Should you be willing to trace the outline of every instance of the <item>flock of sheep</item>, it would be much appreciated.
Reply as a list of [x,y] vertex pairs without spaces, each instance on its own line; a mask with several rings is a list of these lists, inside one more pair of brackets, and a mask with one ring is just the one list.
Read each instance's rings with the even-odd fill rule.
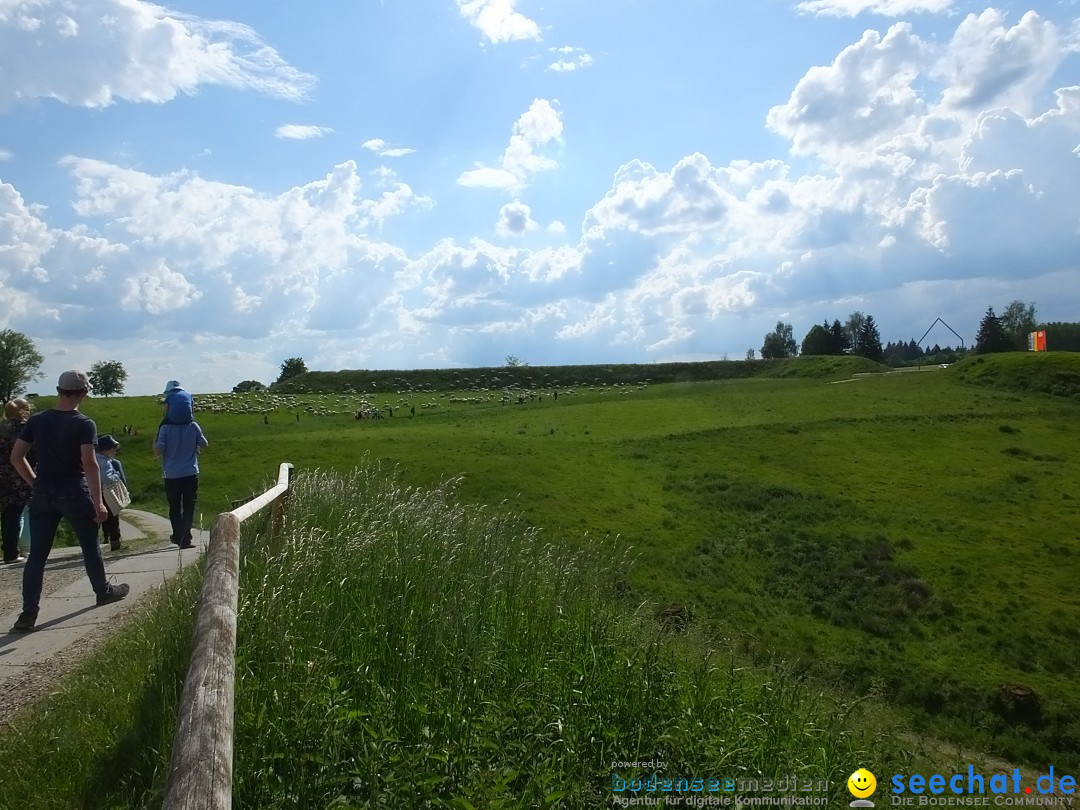
[[321,417],[328,416],[350,415],[357,419],[390,416],[403,409],[413,416],[419,410],[436,408],[443,404],[524,404],[542,400],[546,394],[555,402],[560,396],[575,395],[581,390],[629,394],[634,390],[643,390],[648,387],[649,381],[643,381],[634,386],[598,383],[590,386],[556,387],[542,389],[513,387],[485,390],[474,386],[465,391],[436,393],[432,391],[398,390],[394,401],[384,398],[379,403],[375,394],[366,394],[350,389],[338,394],[319,393],[283,394],[264,392],[194,395],[196,413],[250,414],[264,417],[265,422],[273,412],[288,412],[299,421],[302,415]]

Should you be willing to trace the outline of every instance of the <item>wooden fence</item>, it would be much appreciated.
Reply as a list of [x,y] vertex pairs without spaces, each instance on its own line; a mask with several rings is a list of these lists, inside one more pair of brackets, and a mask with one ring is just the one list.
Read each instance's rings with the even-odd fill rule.
[[270,505],[272,526],[280,526],[288,493],[291,464],[283,462],[279,468],[278,483],[260,496],[229,512],[218,515],[211,529],[203,584],[199,601],[189,666],[182,693],[163,808],[170,810],[205,808],[209,810],[226,810],[232,806],[232,785],[236,623],[239,577],[240,523]]

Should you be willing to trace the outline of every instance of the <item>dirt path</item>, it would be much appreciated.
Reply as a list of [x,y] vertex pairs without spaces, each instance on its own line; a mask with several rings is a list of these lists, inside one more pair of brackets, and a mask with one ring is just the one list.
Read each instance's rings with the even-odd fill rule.
[[[139,600],[131,599],[121,603],[114,619],[87,629],[83,635],[46,659],[26,666],[25,671],[0,681],[0,726],[4,725],[21,709],[37,699],[54,691],[60,679],[95,650],[108,637],[126,624]],[[106,545],[102,549],[107,574],[111,561],[167,543],[168,522],[156,515],[130,510],[125,512],[122,527],[125,549],[113,553]],[[54,548],[46,566],[43,585],[43,596],[48,596],[86,576],[79,548]],[[0,620],[10,616],[11,621],[21,608],[23,564],[0,565]],[[9,624],[0,627],[0,640],[9,632]],[[0,645],[0,663],[3,663],[2,648]]]

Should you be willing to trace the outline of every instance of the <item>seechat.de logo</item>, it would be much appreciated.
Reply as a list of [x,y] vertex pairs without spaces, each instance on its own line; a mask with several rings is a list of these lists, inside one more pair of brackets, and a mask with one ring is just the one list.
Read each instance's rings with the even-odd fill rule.
[[865,768],[860,768],[849,776],[847,783],[849,791],[856,799],[849,803],[849,807],[857,808],[874,807],[874,803],[868,799],[876,791],[877,783],[874,774]]

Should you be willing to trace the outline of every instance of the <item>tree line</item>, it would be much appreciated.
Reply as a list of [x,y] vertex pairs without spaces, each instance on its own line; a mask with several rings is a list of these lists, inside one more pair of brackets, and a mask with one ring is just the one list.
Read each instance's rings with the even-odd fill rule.
[[[763,359],[774,359],[806,355],[856,355],[893,366],[927,363],[953,362],[969,352],[980,353],[1028,350],[1028,334],[1041,328],[1047,331],[1047,351],[1080,351],[1080,323],[1057,322],[1040,324],[1037,319],[1035,304],[1015,300],[1008,305],[999,317],[990,306],[980,323],[974,347],[935,346],[924,349],[913,338],[907,341],[890,341],[883,346],[879,330],[872,316],[856,311],[843,323],[836,319],[811,326],[800,346],[794,339],[792,325],[779,320],[774,330],[766,334],[760,352]],[[753,359],[754,349],[747,351],[747,359]]]
[[[857,311],[852,313],[843,324],[837,319],[812,326],[803,339],[801,347],[795,342],[792,325],[779,320],[773,331],[766,334],[760,353],[763,359],[780,359],[800,355],[852,355],[866,357],[877,362],[885,362],[885,356],[879,330],[873,316]],[[746,356],[752,360],[752,349]]]

